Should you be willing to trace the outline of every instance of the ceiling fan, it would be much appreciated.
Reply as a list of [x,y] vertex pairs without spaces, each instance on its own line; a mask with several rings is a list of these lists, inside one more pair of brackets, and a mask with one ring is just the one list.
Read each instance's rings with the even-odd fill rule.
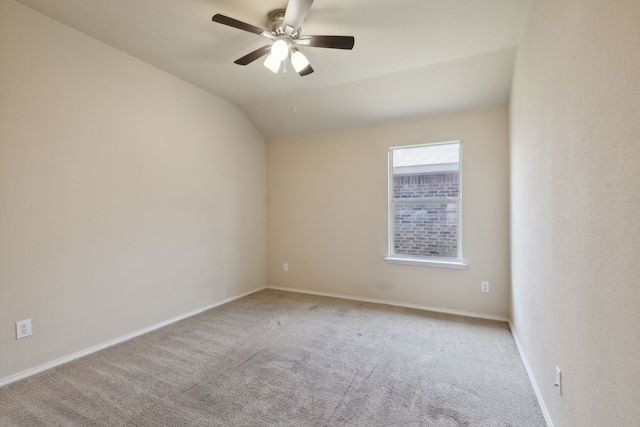
[[352,50],[354,45],[355,39],[351,36],[300,36],[301,24],[305,18],[314,0],[289,0],[286,9],[273,11],[269,15],[268,30],[257,27],[221,14],[214,15],[212,21],[256,34],[271,40],[271,43],[263,46],[233,62],[240,65],[247,65],[268,54],[264,64],[268,68],[276,74],[282,69],[286,71],[286,61],[290,60],[293,67],[300,76],[310,75],[314,71],[305,55],[297,47],[302,46]]

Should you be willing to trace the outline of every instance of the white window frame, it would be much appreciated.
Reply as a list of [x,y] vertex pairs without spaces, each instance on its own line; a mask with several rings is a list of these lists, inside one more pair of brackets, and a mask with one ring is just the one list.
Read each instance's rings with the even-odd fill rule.
[[[404,146],[390,147],[388,151],[388,256],[384,259],[387,263],[458,269],[466,269],[468,265],[464,262],[462,254],[462,140],[455,140],[454,141],[438,142]],[[399,200],[397,201],[393,199],[394,192],[393,155],[394,150],[412,148],[440,145],[445,145],[447,144],[458,144],[459,154],[459,194],[457,199],[452,199],[448,198],[444,199],[414,200]],[[394,254],[394,241],[395,237],[394,224],[394,208],[396,203],[407,204],[413,203],[420,204],[431,204],[454,203],[458,203],[458,237],[457,254],[456,258],[444,258],[417,256],[399,255]]]

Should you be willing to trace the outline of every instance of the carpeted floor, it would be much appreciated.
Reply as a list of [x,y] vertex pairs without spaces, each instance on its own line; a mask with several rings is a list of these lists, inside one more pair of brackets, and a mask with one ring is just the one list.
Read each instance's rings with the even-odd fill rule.
[[545,426],[544,419],[506,323],[267,289],[110,348],[0,388],[0,426],[348,426]]

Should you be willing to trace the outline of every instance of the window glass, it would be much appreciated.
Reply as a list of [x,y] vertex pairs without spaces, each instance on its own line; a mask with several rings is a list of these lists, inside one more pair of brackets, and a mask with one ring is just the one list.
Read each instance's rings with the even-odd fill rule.
[[461,260],[460,233],[460,212],[461,190],[460,157],[461,142],[447,143],[394,148],[390,149],[390,240],[389,257],[447,260]]

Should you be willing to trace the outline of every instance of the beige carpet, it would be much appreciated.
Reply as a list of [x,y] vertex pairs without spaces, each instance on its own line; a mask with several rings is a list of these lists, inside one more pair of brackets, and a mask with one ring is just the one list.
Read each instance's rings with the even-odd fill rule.
[[545,424],[507,324],[502,323],[303,294],[265,290],[102,351],[0,388],[0,426],[446,426],[544,426]]

